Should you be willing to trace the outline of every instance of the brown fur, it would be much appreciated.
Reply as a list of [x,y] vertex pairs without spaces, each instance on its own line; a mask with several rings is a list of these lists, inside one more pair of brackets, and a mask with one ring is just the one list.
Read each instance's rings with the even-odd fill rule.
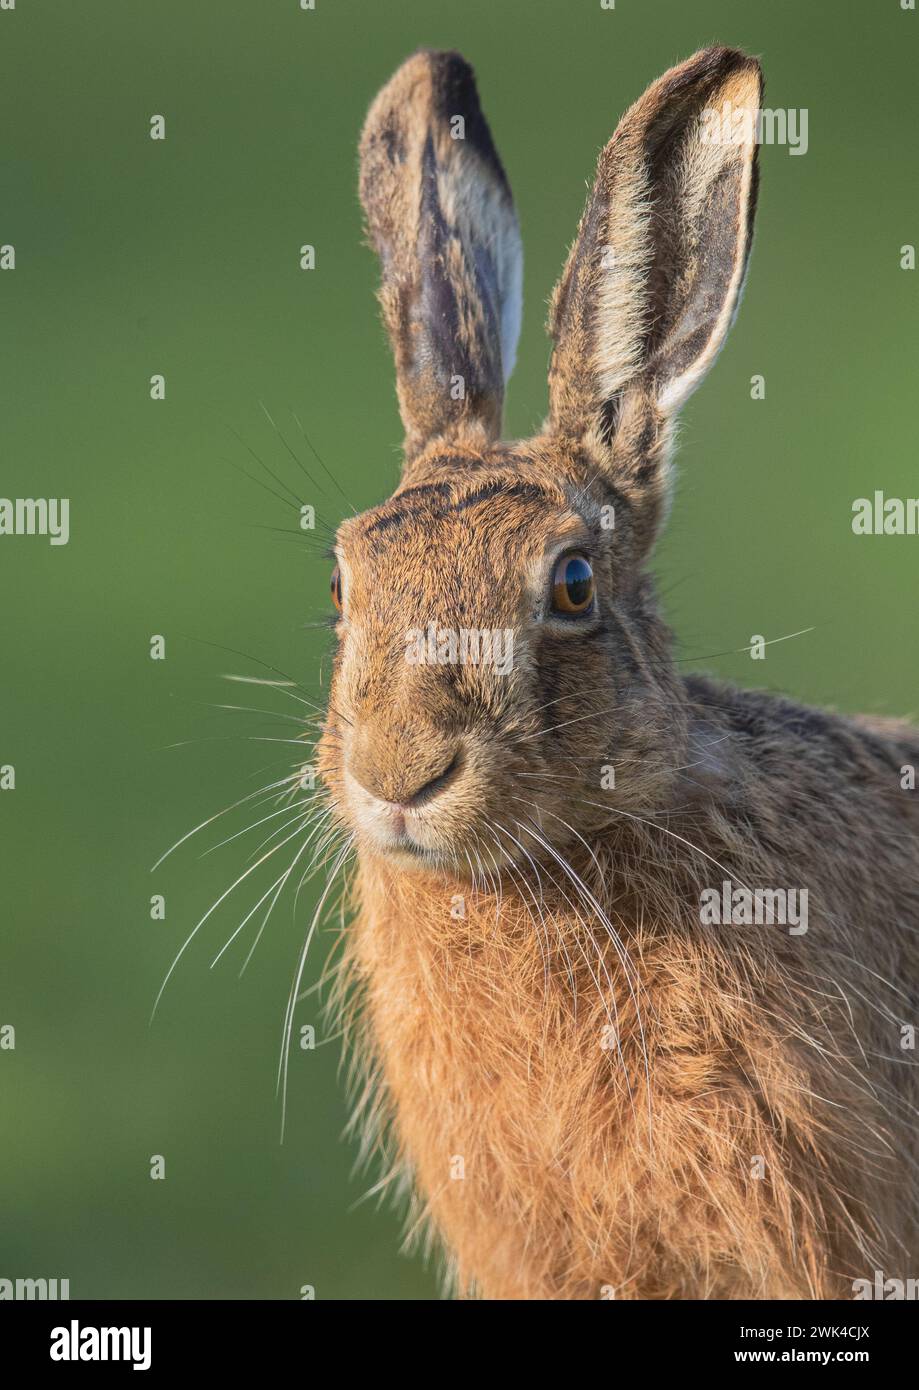
[[[853,1278],[916,1276],[916,1065],[900,1045],[900,1025],[916,1022],[919,800],[900,788],[900,766],[919,760],[919,734],[907,725],[861,721],[679,674],[644,565],[665,504],[672,414],[715,356],[733,313],[747,258],[755,197],[754,149],[705,145],[697,122],[704,106],[760,101],[758,64],[733,50],[710,49],[669,72],[629,111],[601,157],[597,181],[553,303],[549,417],[543,434],[523,444],[496,444],[502,352],[491,265],[514,259],[495,239],[515,235],[509,193],[474,94],[471,72],[456,55],[415,54],[373,105],[362,143],[362,196],[382,263],[384,316],[395,348],[408,461],[403,483],[388,503],[342,525],[337,543],[346,597],[320,764],[339,819],[358,843],[357,916],[347,936],[360,1126],[369,1147],[379,1138],[415,1193],[415,1220],[446,1248],[458,1291],[494,1298],[850,1297]],[[809,927],[700,925],[700,893],[727,880],[752,887],[808,889]],[[486,665],[409,665],[405,632],[434,624],[515,632],[514,669],[504,677]],[[597,614],[574,625],[552,617],[544,600],[554,555],[568,548],[589,554],[597,581]],[[451,403],[452,350],[430,305],[462,306],[458,349],[477,391]],[[435,186],[456,254],[422,264]],[[478,143],[461,155],[444,141],[443,123],[463,101]],[[495,214],[474,230],[456,213],[458,177],[466,207]],[[409,828],[414,850],[393,833],[394,817]],[[617,785],[604,791],[600,774],[614,765]],[[400,155],[380,168],[384,145]],[[423,150],[437,157],[422,177]],[[615,529],[600,524],[613,504]]]

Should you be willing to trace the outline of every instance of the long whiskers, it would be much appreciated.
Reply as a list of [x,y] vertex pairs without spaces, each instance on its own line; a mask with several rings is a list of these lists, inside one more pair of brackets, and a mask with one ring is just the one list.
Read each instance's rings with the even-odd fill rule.
[[298,834],[299,827],[278,844],[266,852],[247,869],[221,894],[195,926],[180,948],[166,974],[155,1000],[150,1020],[152,1024],[164,992],[181,958],[204,924],[227,897],[263,863]]
[[292,781],[295,773],[280,779],[241,798],[202,821],[177,840],[151,867],[151,872],[155,871],[173,852],[195,835],[220,818],[248,802],[263,796],[265,801],[270,800],[272,792],[287,785]]
[[277,1086],[281,1096],[281,1141],[283,1141],[286,1126],[287,1094],[290,1043],[297,997],[299,993],[311,941],[338,873],[344,865],[354,843],[354,836],[348,834],[335,860],[317,904],[301,950],[287,1005],[282,1032],[282,1043]]

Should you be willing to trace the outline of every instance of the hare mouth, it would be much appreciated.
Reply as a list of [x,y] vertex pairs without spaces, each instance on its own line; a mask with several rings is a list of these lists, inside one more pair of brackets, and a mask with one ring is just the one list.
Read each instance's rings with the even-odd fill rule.
[[397,826],[373,824],[361,827],[375,852],[396,860],[401,860],[408,865],[426,865],[430,867],[446,862],[450,856],[444,846],[425,843],[423,839],[413,834],[412,828],[403,821]]
[[415,859],[421,859],[435,853],[413,839],[407,833],[385,845],[387,851],[397,854],[406,854]]

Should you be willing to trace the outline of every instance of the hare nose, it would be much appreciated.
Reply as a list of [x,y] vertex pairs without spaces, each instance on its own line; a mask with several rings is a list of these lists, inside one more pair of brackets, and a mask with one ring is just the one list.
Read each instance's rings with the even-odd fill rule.
[[421,753],[417,745],[425,736],[416,730],[413,737],[401,738],[388,737],[358,740],[348,759],[349,772],[363,788],[379,799],[401,809],[415,809],[430,800],[452,781],[460,767],[460,746],[455,742]]
[[410,789],[401,789],[396,804],[403,808],[414,808],[430,800],[451,781],[458,768],[459,762],[459,755],[457,751],[446,766],[433,776]]

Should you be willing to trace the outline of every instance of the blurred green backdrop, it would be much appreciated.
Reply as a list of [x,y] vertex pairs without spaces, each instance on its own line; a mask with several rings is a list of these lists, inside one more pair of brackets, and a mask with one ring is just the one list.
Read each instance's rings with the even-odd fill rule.
[[[305,481],[259,401],[312,469],[293,411],[358,508],[383,498],[397,478],[399,430],[390,363],[373,300],[377,269],[361,238],[354,146],[367,103],[400,61],[418,45],[459,47],[476,66],[484,103],[517,196],[526,252],[526,308],[520,359],[508,404],[508,434],[530,433],[545,410],[545,302],[573,232],[597,151],[625,106],[668,65],[710,41],[740,45],[763,57],[769,106],[809,109],[808,154],[765,147],[757,242],[741,316],[712,377],[684,413],[678,498],[656,565],[687,665],[849,709],[915,712],[917,538],[854,538],[850,502],[878,487],[895,496],[915,495],[916,276],[899,268],[899,247],[919,239],[914,99],[918,17],[894,1],[621,0],[609,11],[596,0],[319,0],[313,13],[294,0],[86,0],[77,7],[23,0],[0,17],[0,243],[16,245],[16,271],[2,273],[2,495],[71,497],[71,543],[2,538],[2,763],[16,765],[16,790],[0,793],[3,929],[0,944],[0,1023],[16,1026],[16,1051],[0,1051],[0,1277],[70,1277],[73,1297],[294,1298],[309,1283],[320,1298],[436,1298],[436,1272],[399,1254],[400,1218],[359,1199],[374,1179],[352,1177],[336,1042],[292,1055],[288,1133],[282,1148],[273,1086],[281,1019],[314,888],[278,908],[245,976],[236,978],[255,920],[212,973],[208,963],[269,879],[214,914],[180,963],[151,1031],[147,1019],[161,979],[187,931],[245,865],[251,836],[201,860],[223,822],[149,874],[156,856],[195,823],[255,788],[267,763],[283,769],[293,750],[249,739],[297,734],[290,722],[210,709],[219,700],[296,711],[280,694],[224,685],[219,673],[278,665],[319,695],[326,634],[304,626],[327,612],[328,565],[284,535],[292,513],[239,471],[259,472],[250,450],[297,491]],[[740,655],[698,659],[813,626],[814,632],[770,647],[765,665]],[[332,489],[306,497],[333,526],[341,514]],[[166,895],[166,921],[150,921],[150,893]],[[166,635],[167,660],[149,660],[151,634]],[[166,1156],[166,1181],[150,1181],[150,1155]],[[316,245],[316,270],[298,268],[301,244]],[[166,400],[149,399],[152,374],[166,375]],[[166,117],[166,141],[149,139],[151,115]],[[765,376],[766,400],[750,400],[751,375]],[[315,949],[307,984],[317,975],[329,938]],[[296,1022],[319,1024],[311,997]]]

